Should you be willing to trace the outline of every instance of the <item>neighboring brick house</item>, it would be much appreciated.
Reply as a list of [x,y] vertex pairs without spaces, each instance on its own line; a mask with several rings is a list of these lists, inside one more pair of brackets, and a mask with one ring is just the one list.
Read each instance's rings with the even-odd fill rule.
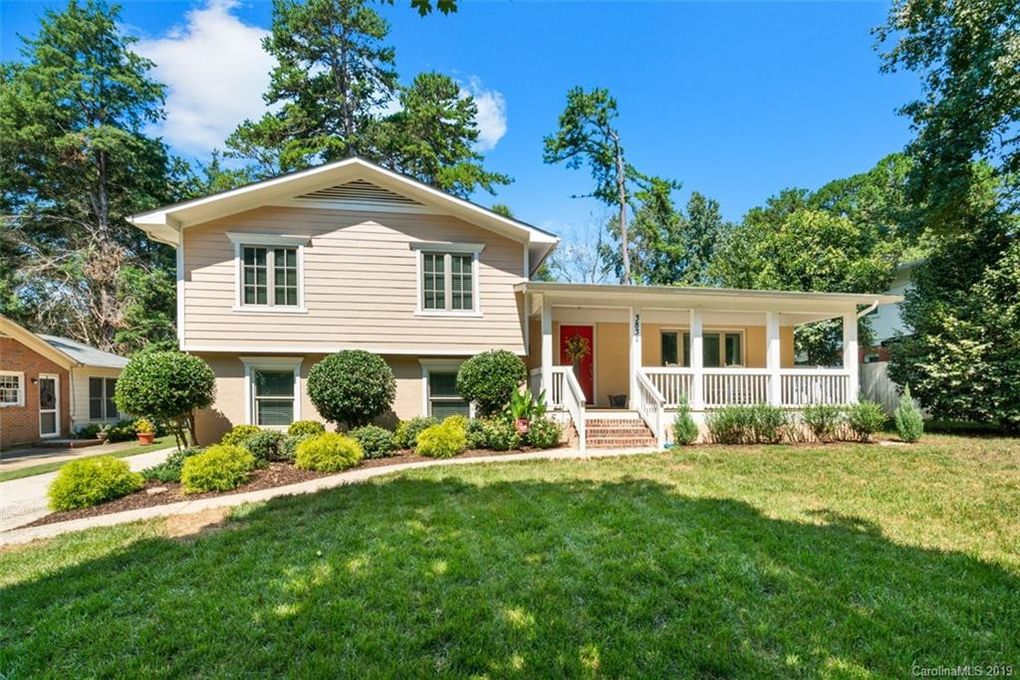
[[62,338],[35,334],[0,315],[0,451],[50,438],[66,437],[89,423],[114,421],[119,417],[112,402],[113,387],[126,359]]

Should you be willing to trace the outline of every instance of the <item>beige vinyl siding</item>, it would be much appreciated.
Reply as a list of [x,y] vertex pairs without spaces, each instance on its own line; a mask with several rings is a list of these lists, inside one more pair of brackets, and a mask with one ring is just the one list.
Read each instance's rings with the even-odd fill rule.
[[71,371],[71,430],[75,431],[94,422],[115,422],[119,418],[127,418],[125,414],[120,414],[118,418],[94,421],[90,418],[89,387],[89,378],[117,378],[122,369],[114,368],[88,367],[73,367]]
[[[203,351],[272,351],[331,352],[343,348],[361,348],[381,352],[471,355],[487,349],[498,348],[524,353],[520,300],[512,286],[523,279],[524,245],[449,216],[276,207],[264,207],[185,230],[184,259],[185,281],[185,346]],[[304,297],[307,313],[235,312],[236,286],[235,251],[225,232],[312,236],[304,251]],[[485,244],[478,265],[480,316],[418,316],[418,252],[409,248],[413,242],[440,242]]]

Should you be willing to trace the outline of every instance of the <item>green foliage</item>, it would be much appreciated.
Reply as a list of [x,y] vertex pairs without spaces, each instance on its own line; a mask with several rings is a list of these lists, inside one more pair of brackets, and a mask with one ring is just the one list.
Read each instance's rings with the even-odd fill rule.
[[134,429],[137,434],[155,434],[156,430],[155,426],[148,418],[138,418],[134,424]]
[[381,427],[373,425],[367,425],[350,431],[349,436],[360,444],[366,459],[372,459],[390,456],[395,450],[393,433]]
[[495,418],[487,418],[473,419],[468,422],[466,433],[468,447],[475,449],[487,449],[501,451],[509,450],[518,448],[521,443],[521,438],[513,423],[505,418],[497,417]]
[[141,488],[143,479],[141,475],[130,471],[128,464],[124,461],[107,456],[99,456],[69,462],[61,468],[48,490],[49,504],[54,511],[62,511],[93,506],[129,494]]
[[543,418],[547,409],[544,389],[536,399],[530,390],[525,387],[513,391],[505,414],[513,420],[531,420]]
[[872,435],[883,428],[887,420],[886,416],[880,404],[866,400],[850,405],[846,410],[847,425],[857,440],[866,442],[871,440]]
[[263,467],[271,461],[280,460],[280,447],[285,436],[280,432],[269,430],[261,430],[244,440],[239,445],[251,452],[255,458],[257,467]]
[[288,436],[310,435],[320,434],[326,431],[323,424],[317,421],[309,420],[294,421],[288,428],[287,433]]
[[111,442],[119,442],[128,441],[136,439],[135,419],[122,419],[113,424],[104,426],[107,434],[107,439]]
[[562,430],[561,426],[550,418],[543,417],[531,420],[527,436],[527,440],[530,445],[542,449],[548,449],[558,446],[561,440],[562,434]]
[[195,440],[193,410],[210,406],[213,401],[215,386],[215,375],[207,363],[199,357],[176,351],[156,351],[139,353],[131,359],[122,371],[118,379],[115,392],[115,400],[119,411],[142,415],[168,423],[178,436],[179,443],[183,442],[185,429],[190,431],[192,444]]
[[474,356],[462,363],[457,375],[456,387],[459,394],[470,401],[474,402],[481,415],[493,415],[502,411],[509,403],[513,394],[527,378],[526,368],[520,358],[506,350],[491,350]]
[[141,349],[154,346],[166,351],[177,349],[176,324],[176,286],[174,273],[166,269],[153,269],[137,265],[129,265],[122,268],[118,275],[116,283],[117,294],[123,309],[123,321],[114,334],[114,344],[122,354],[130,354]]
[[295,463],[297,468],[308,469],[324,472],[338,472],[357,465],[365,456],[361,445],[353,438],[337,433],[328,432],[311,437],[297,445]]
[[689,403],[685,396],[678,405],[677,412],[673,424],[673,437],[674,443],[682,445],[690,445],[696,442],[700,434],[699,429],[692,416]]
[[464,451],[467,445],[465,428],[456,422],[445,422],[429,427],[418,435],[415,451],[418,455],[436,458],[450,458]]
[[344,350],[326,357],[311,368],[307,382],[309,397],[321,415],[328,421],[347,424],[350,428],[364,425],[391,408],[395,396],[396,382],[392,369],[379,355],[360,350]]
[[786,412],[778,407],[762,404],[747,406],[729,406],[710,412],[707,417],[707,426],[713,442],[725,444],[755,444],[759,443],[772,444],[780,443],[787,434],[789,418]]
[[255,425],[242,424],[236,425],[229,431],[222,436],[220,443],[229,446],[244,446],[244,443],[251,437],[261,432],[261,428]]
[[201,453],[185,458],[181,471],[181,482],[183,491],[188,494],[215,491],[227,491],[235,488],[246,481],[256,462],[254,456],[246,449],[236,445],[218,444],[209,447]]
[[804,424],[810,431],[815,439],[821,442],[831,441],[836,438],[840,428],[843,424],[845,419],[844,409],[838,405],[818,404],[811,404],[804,407],[802,414]]
[[297,447],[300,443],[318,435],[316,434],[299,434],[295,435],[289,435],[282,440],[279,447],[278,453],[281,460],[292,462],[295,460]]
[[396,428],[394,435],[394,445],[399,449],[414,449],[417,445],[417,438],[420,433],[431,426],[439,424],[439,421],[433,417],[418,416],[406,421],[401,421]]
[[906,442],[916,442],[924,432],[924,421],[920,410],[910,394],[909,386],[905,386],[897,408],[894,414],[895,425],[900,439]]
[[206,448],[200,447],[190,447],[185,449],[177,450],[170,453],[164,462],[145,469],[141,473],[144,479],[148,481],[157,481],[162,483],[175,482],[180,482],[182,469],[185,459],[203,452]]

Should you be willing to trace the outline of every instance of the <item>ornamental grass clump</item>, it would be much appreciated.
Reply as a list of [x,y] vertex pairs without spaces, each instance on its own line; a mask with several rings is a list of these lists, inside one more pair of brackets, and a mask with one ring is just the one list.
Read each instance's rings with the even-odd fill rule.
[[184,461],[181,472],[181,482],[183,491],[189,494],[216,491],[226,491],[234,489],[246,481],[256,462],[255,457],[246,449],[236,445],[217,444],[196,455],[189,457]]
[[895,424],[899,436],[902,441],[910,443],[916,442],[924,432],[924,423],[922,414],[917,404],[911,395],[909,386],[905,387],[894,415]]
[[49,505],[53,510],[60,511],[88,507],[124,496],[141,488],[143,481],[142,475],[132,472],[126,462],[109,456],[100,456],[73,461],[63,466],[48,489]]
[[337,472],[356,466],[364,457],[364,452],[360,444],[354,439],[343,434],[327,432],[310,438],[298,444],[296,449],[295,464],[297,468],[308,469],[323,472]]

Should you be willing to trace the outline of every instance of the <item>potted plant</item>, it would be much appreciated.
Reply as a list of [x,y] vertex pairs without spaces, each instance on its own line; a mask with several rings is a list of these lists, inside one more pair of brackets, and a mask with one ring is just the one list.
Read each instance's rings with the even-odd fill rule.
[[544,389],[536,400],[530,391],[525,388],[516,390],[512,395],[509,406],[510,416],[519,435],[523,437],[529,432],[531,420],[543,417],[546,410]]
[[134,427],[140,444],[144,445],[148,445],[153,443],[155,437],[156,429],[152,421],[146,418],[139,418],[136,422]]

